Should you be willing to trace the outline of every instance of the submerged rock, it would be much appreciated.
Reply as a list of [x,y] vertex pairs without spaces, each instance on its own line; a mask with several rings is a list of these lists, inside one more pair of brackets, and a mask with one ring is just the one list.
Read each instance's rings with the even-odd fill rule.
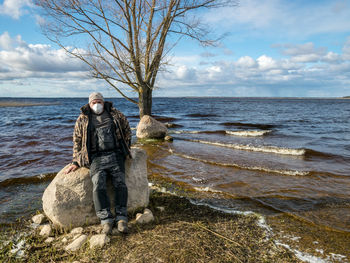
[[[54,179],[46,189],[43,195],[43,209],[47,217],[52,221],[54,225],[65,228],[69,228],[98,223],[99,221],[95,213],[92,196],[92,184],[88,168],[80,168],[73,172],[65,174],[67,166],[58,173]],[[131,210],[141,207],[147,206],[149,201],[149,192],[147,174],[147,164],[146,162],[147,156],[144,150],[136,148],[131,148],[133,159],[127,159],[125,164],[126,172],[126,184],[128,188],[128,209]],[[110,181],[108,187],[108,192],[111,202],[111,207],[114,207],[114,197]]]
[[137,126],[137,130],[136,134],[137,138],[142,139],[162,139],[166,136],[168,131],[165,125],[152,117],[148,115],[144,115]]

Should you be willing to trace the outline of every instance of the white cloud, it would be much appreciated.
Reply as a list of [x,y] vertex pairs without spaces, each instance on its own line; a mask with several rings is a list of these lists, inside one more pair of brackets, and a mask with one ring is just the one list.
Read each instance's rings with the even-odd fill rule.
[[268,70],[276,68],[277,65],[275,60],[272,58],[265,55],[261,55],[257,60],[257,64],[258,63],[260,69],[264,71],[264,70]]
[[223,30],[247,35],[258,34],[265,36],[270,35],[283,34],[283,36],[292,38],[299,37],[297,38],[318,34],[341,32],[348,32],[350,29],[350,15],[349,10],[350,6],[349,1],[309,1],[302,2],[298,1],[276,0],[268,0],[264,1],[256,0],[246,0],[239,3],[238,7],[227,7],[220,9],[214,9],[205,16],[207,23],[211,25],[221,25],[217,30]]
[[[350,93],[350,57],[345,60],[346,54],[350,55],[350,37],[343,49],[343,53],[327,52],[326,48],[316,48],[313,43],[307,43],[299,45],[282,45],[285,57],[281,58],[275,58],[266,55],[262,55],[255,59],[249,56],[242,56],[233,61],[226,59],[218,61],[212,61],[209,57],[207,62],[199,65],[192,61],[193,67],[184,66],[181,62],[180,58],[174,66],[172,70],[178,74],[162,73],[158,81],[158,86],[170,95],[176,95],[174,91],[175,87],[179,95],[187,95],[248,96],[343,96],[348,88]],[[197,77],[190,79],[187,73],[191,68]],[[213,90],[217,90],[216,94],[212,95]],[[187,90],[192,89],[191,93]],[[204,91],[208,88],[208,92]]]
[[236,65],[241,67],[248,68],[255,67],[257,63],[256,62],[254,59],[248,56],[244,56],[240,58],[239,58],[236,64]]
[[3,4],[0,5],[0,14],[10,16],[15,19],[19,19],[26,11],[26,7],[33,7],[33,4],[31,0],[4,0]]
[[63,49],[53,49],[50,45],[36,44],[28,44],[23,41],[19,35],[14,38],[11,38],[7,31],[0,36],[0,62],[1,66],[0,75],[0,80],[19,79],[32,78],[30,77],[39,78],[60,78],[64,79],[73,78],[83,78],[83,76],[87,77],[88,73],[88,69],[86,65],[78,59],[68,56]]
[[344,59],[350,60],[350,37],[348,37],[346,42],[344,46],[342,52],[343,50],[343,55]]

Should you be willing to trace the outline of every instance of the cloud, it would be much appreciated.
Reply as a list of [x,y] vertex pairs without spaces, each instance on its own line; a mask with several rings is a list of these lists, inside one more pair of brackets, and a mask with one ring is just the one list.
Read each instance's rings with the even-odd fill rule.
[[52,77],[57,77],[60,73],[63,79],[69,77],[74,78],[80,78],[88,73],[88,68],[84,63],[77,59],[69,56],[66,53],[63,49],[53,49],[50,45],[36,44],[28,44],[23,41],[19,35],[14,38],[11,38],[7,31],[0,35],[0,46],[3,50],[0,50],[0,63],[4,69],[0,75],[0,79],[26,78],[33,77],[39,78]]
[[33,4],[31,0],[4,0],[3,4],[0,5],[0,14],[5,15],[7,15],[15,19],[19,19],[25,12],[26,14],[26,7],[33,7]]
[[[320,48],[309,42],[304,44],[294,45],[290,44],[278,45],[284,57],[280,58],[275,58],[266,55],[262,55],[255,59],[249,56],[243,56],[233,60],[227,59],[211,61],[209,57],[207,63],[197,64],[191,60],[191,66],[184,66],[184,60],[178,58],[172,69],[176,74],[169,72],[163,72],[158,81],[158,85],[165,94],[175,94],[174,89],[178,91],[177,95],[189,95],[236,96],[344,96],[347,89],[350,95],[350,37],[343,46],[343,53],[328,52],[325,48]],[[192,90],[190,93],[188,89]]]
[[263,36],[281,34],[286,37],[292,38],[299,37],[297,38],[318,34],[323,34],[339,32],[348,32],[350,29],[350,22],[349,24],[350,15],[349,11],[350,5],[348,1],[298,1],[276,0],[268,0],[264,1],[256,0],[241,1],[237,7],[228,7],[213,10],[205,15],[205,21],[211,25],[220,25],[219,31],[227,31],[239,33],[241,37],[245,35],[259,35]]

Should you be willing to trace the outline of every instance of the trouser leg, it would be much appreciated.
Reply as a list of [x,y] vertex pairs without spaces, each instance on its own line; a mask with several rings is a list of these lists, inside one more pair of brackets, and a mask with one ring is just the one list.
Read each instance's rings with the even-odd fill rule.
[[123,157],[119,157],[116,165],[110,169],[110,172],[112,177],[112,181],[114,189],[115,199],[115,205],[116,221],[123,220],[127,221],[127,209],[128,191],[127,187],[125,183],[125,166],[124,164],[125,160]]
[[110,209],[110,201],[107,194],[107,186],[106,184],[107,174],[105,170],[90,170],[90,174],[92,179],[93,189],[93,200],[96,213],[96,214],[100,219],[102,224],[108,223],[112,223],[113,221],[113,216]]

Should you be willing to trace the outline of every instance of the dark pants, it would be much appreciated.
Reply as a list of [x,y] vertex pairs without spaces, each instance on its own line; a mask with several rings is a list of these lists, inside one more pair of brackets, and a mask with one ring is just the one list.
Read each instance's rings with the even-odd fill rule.
[[102,224],[109,223],[113,223],[114,218],[111,212],[111,207],[107,192],[107,176],[111,177],[115,200],[115,207],[116,221],[123,220],[127,221],[127,207],[128,191],[125,182],[125,160],[124,155],[112,152],[114,153],[105,153],[94,156],[90,167],[90,175],[92,179],[93,187],[93,198],[96,214],[100,219]]

